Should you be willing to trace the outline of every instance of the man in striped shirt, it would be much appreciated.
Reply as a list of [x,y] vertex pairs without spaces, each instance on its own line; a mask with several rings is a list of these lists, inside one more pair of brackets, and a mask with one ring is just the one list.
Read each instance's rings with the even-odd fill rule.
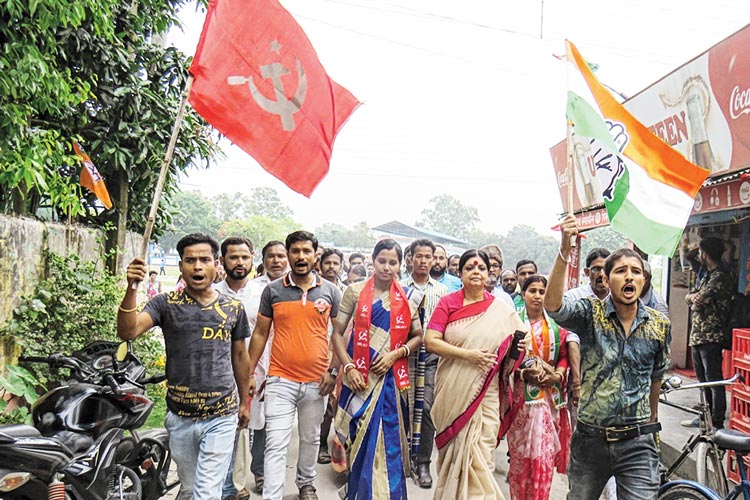
[[[417,239],[409,246],[412,256],[412,274],[400,281],[401,285],[411,289],[411,298],[420,293],[421,299],[413,301],[419,303],[419,309],[420,321],[424,330],[429,321],[431,316],[442,296],[448,293],[448,288],[430,276],[430,270],[433,268],[436,246],[433,242],[427,239]],[[434,398],[434,382],[438,361],[438,356],[432,353],[425,353],[424,405],[421,422],[421,435],[419,447],[412,461],[416,480],[418,485],[423,488],[432,488],[432,478],[430,472],[430,459],[433,448],[435,430],[430,413],[431,408]],[[424,350],[423,344],[419,350],[410,357],[410,373],[412,380],[412,385],[416,390],[415,378],[417,361]]]

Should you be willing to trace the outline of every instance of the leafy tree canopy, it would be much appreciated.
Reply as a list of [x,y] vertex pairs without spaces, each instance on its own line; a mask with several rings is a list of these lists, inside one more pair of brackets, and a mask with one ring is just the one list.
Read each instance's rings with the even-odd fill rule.
[[474,207],[465,205],[449,194],[442,194],[431,199],[428,208],[424,209],[421,214],[421,218],[416,224],[417,226],[439,232],[469,241],[470,241],[476,225],[480,220],[478,210]]
[[369,226],[366,222],[362,221],[353,227],[347,227],[341,224],[329,223],[324,224],[316,228],[315,233],[319,241],[323,244],[329,244],[335,247],[345,247],[354,248],[362,250],[370,250],[376,242],[374,237],[370,231]]
[[[177,21],[177,13],[185,0],[134,0],[130,2],[111,0],[7,0],[0,3],[0,131],[0,211],[34,215],[48,214],[53,217],[66,217],[97,224],[116,221],[120,239],[126,228],[142,231],[187,76],[188,58],[178,50],[153,43]],[[218,152],[204,121],[189,108],[184,119],[165,187],[167,199],[175,192],[175,173],[193,163],[206,165]],[[78,183],[79,162],[72,152],[72,141],[78,141],[86,149],[105,180],[115,205],[113,212],[101,214],[103,208]],[[166,227],[169,218],[160,213],[157,229]]]
[[300,229],[299,224],[292,219],[294,213],[286,204],[282,203],[279,195],[274,188],[255,188],[246,195],[238,192],[234,194],[221,194],[213,198],[208,198],[198,191],[177,191],[164,210],[171,216],[171,226],[158,240],[163,249],[173,248],[183,235],[195,232],[202,232],[218,239],[230,236],[242,236],[250,238],[257,247],[272,239],[284,239],[289,232]]

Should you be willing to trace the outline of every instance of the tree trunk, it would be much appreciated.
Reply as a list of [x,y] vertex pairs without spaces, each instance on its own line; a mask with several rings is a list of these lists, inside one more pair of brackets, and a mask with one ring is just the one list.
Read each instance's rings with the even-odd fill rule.
[[[110,226],[107,230],[106,237],[107,261],[106,264],[109,271],[116,274],[123,270],[121,250],[125,248],[127,232],[127,218],[129,203],[129,183],[126,172],[117,171],[112,177],[114,186],[113,193],[115,198],[114,203],[116,208],[115,213],[114,227]],[[119,250],[116,252],[110,252],[114,249]]]

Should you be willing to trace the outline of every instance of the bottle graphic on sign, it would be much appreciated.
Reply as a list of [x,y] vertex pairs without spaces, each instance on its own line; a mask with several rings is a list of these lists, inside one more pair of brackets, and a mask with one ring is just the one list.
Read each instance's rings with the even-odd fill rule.
[[692,160],[695,164],[714,172],[716,164],[709,140],[706,125],[707,110],[701,93],[695,92],[691,92],[686,101],[687,112],[690,125],[691,140],[693,145],[693,155]]

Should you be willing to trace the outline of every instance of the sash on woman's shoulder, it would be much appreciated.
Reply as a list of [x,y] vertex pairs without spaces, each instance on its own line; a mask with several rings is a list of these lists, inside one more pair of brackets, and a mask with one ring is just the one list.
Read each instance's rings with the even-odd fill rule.
[[[494,377],[498,375],[502,367],[502,363],[512,344],[513,334],[508,334],[499,347],[497,351],[496,363],[488,370],[483,379],[482,385],[478,393],[465,410],[449,425],[435,436],[436,445],[440,449],[450,442],[470,421],[480,406],[492,383]],[[486,311],[491,306],[493,301],[489,300],[471,304],[465,307],[460,308],[449,315],[447,323],[474,316]],[[514,371],[520,364],[523,357],[519,355],[519,359],[514,362]],[[504,390],[501,383],[501,395]]]

